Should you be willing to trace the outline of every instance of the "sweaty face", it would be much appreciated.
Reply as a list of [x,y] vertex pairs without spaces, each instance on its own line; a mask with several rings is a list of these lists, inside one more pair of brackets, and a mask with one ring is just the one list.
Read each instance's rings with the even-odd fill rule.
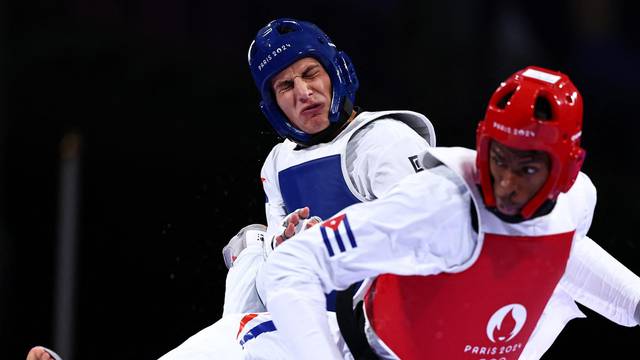
[[331,102],[332,91],[330,78],[324,68],[316,59],[308,57],[295,62],[275,76],[272,80],[272,85],[276,100],[280,108],[294,126],[308,134],[316,134],[329,126],[328,114]]
[[506,215],[517,215],[527,202],[542,188],[548,177],[550,169],[550,157],[543,151],[523,151],[508,147],[493,140],[490,145],[490,170],[493,180],[493,188],[498,211]]

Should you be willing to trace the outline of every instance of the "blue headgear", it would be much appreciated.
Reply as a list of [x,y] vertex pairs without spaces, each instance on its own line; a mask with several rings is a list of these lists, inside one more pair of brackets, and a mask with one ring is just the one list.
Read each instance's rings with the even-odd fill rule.
[[248,56],[249,67],[262,98],[260,105],[262,111],[278,134],[300,144],[307,145],[313,144],[319,134],[312,135],[304,132],[293,126],[277,104],[272,88],[271,79],[276,75],[296,61],[305,57],[312,57],[321,63],[330,77],[332,86],[332,98],[328,116],[332,128],[345,122],[351,115],[356,92],[359,85],[352,62],[344,52],[338,51],[328,36],[315,25],[309,22],[286,18],[282,18],[270,22],[263,28],[259,30],[254,41],[250,45]]

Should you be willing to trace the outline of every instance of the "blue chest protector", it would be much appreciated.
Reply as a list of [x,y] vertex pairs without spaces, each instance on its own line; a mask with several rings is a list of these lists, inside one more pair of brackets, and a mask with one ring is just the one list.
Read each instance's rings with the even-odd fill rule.
[[[347,185],[342,172],[340,155],[336,154],[302,163],[283,170],[278,173],[281,192],[287,213],[306,206],[310,208],[311,216],[316,215],[325,220],[344,208],[360,201],[353,194]],[[327,295],[327,310],[335,312],[335,290]]]
[[342,172],[340,155],[338,154],[312,160],[283,170],[278,173],[281,192],[287,213],[303,207],[308,206],[312,216],[318,216],[325,220],[344,208],[360,201],[353,194],[345,182]]

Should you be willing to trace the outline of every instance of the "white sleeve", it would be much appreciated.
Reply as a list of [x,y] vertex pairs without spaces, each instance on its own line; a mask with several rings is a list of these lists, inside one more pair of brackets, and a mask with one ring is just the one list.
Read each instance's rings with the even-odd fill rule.
[[284,201],[280,192],[276,167],[275,160],[280,147],[283,146],[282,143],[274,147],[266,159],[262,167],[260,176],[265,194],[265,211],[267,223],[267,229],[266,238],[270,239],[273,235],[282,231],[281,227],[283,219],[287,215],[285,208]]
[[[476,238],[470,223],[470,199],[467,192],[454,183],[426,171],[405,179],[384,197],[376,201],[352,205],[335,217],[296,236],[277,248],[267,261],[258,277],[264,276],[267,283],[266,306],[273,315],[276,325],[295,358],[316,359],[326,359],[339,358],[339,353],[332,341],[326,321],[324,293],[334,289],[344,289],[354,282],[383,273],[393,273],[403,275],[427,275],[460,270],[470,262],[476,243]],[[336,232],[331,227],[331,223],[336,227]],[[339,245],[338,234],[343,245]]]
[[574,245],[565,275],[560,284],[576,301],[606,317],[610,320],[625,326],[634,326],[639,324],[634,318],[634,313],[640,300],[640,278],[632,272],[589,238],[585,237]]
[[596,189],[585,174],[581,173],[575,185],[583,186],[584,190],[574,202],[582,201],[584,210],[583,219],[576,232],[577,239],[574,243],[565,273],[559,285],[578,302],[621,325],[634,326],[638,324],[634,317],[634,313],[640,300],[640,278],[609,254],[586,235],[591,223],[596,200]]
[[418,171],[415,164],[415,159],[429,147],[427,141],[406,124],[398,120],[386,118],[373,121],[358,131],[348,142],[346,152],[346,166],[352,183],[358,192],[367,200],[372,200],[380,197],[401,179]]

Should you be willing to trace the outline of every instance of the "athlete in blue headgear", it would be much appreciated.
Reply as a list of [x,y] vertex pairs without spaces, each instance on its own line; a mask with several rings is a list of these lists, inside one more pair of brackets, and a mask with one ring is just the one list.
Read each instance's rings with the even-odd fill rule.
[[[359,85],[353,64],[349,58],[343,51],[339,51],[328,36],[312,23],[285,18],[272,21],[259,31],[249,48],[248,59],[250,69],[262,99],[260,106],[265,116],[279,135],[303,146],[307,146],[329,139],[342,126],[352,118],[356,91]],[[310,85],[321,76],[327,86],[320,89],[323,99],[312,99],[311,103],[301,100],[303,104],[296,104],[306,109],[304,113],[296,113],[285,100],[292,95],[289,90],[303,90],[298,86],[294,86],[294,78]],[[293,70],[304,70],[311,65],[318,66],[317,70],[304,75]],[[310,126],[309,121],[314,122],[315,126]],[[313,115],[320,119],[312,120]],[[308,108],[315,105],[314,110]]]
[[[328,36],[315,25],[309,22],[283,18],[272,21],[258,31],[248,50],[249,67],[261,97],[260,106],[265,116],[274,129],[285,140],[275,146],[265,161],[261,174],[267,199],[266,210],[268,229],[258,224],[247,226],[234,236],[223,251],[225,261],[230,270],[228,275],[223,318],[167,355],[165,359],[193,359],[196,353],[214,354],[215,358],[231,359],[241,356],[236,338],[240,313],[266,311],[256,291],[256,274],[266,257],[275,246],[307,226],[351,204],[378,198],[404,177],[421,170],[416,161],[420,153],[436,143],[433,127],[424,115],[409,111],[364,112],[354,106],[358,82],[354,67],[348,56],[337,48]],[[329,296],[327,307],[333,309],[333,297]],[[250,326],[254,322],[247,320],[242,323]],[[233,330],[223,331],[229,325]]]
[[[256,224],[243,228],[223,250],[224,261],[230,269],[227,277],[223,318],[215,324],[205,329],[166,355],[163,359],[188,359],[197,354],[215,354],[217,358],[242,358],[240,343],[270,330],[274,325],[261,323],[256,330],[252,327],[261,320],[250,313],[267,311],[258,294],[262,291],[261,284],[256,284],[256,275],[266,258],[278,244],[309,226],[351,204],[377,199],[402,178],[422,170],[417,163],[418,154],[436,143],[433,127],[424,115],[409,111],[366,112],[354,106],[358,82],[354,67],[347,55],[338,49],[329,37],[315,25],[305,21],[285,18],[272,21],[259,30],[248,51],[249,67],[261,98],[260,107],[267,120],[284,141],[274,146],[260,171],[266,197],[267,226]],[[333,311],[335,297],[331,294],[327,299],[327,308]],[[242,338],[238,340],[240,323],[243,330]]]
[[[248,246],[243,230],[223,251],[229,270],[225,300],[225,314],[232,312],[264,311],[254,284],[255,273],[273,247],[294,234],[302,225],[302,220],[315,216],[324,218],[353,203],[376,199],[403,177],[420,170],[416,164],[417,154],[436,143],[433,127],[425,116],[409,111],[363,112],[354,105],[356,92],[359,84],[354,67],[349,57],[337,48],[330,38],[314,24],[289,18],[273,20],[258,31],[248,50],[248,61],[251,73],[261,97],[260,108],[276,132],[286,140],[273,148],[262,169],[261,176],[267,198],[266,211],[268,228],[264,236],[267,253],[260,247]],[[328,296],[328,310],[334,310],[334,296]],[[233,262],[242,253],[243,257]]]

